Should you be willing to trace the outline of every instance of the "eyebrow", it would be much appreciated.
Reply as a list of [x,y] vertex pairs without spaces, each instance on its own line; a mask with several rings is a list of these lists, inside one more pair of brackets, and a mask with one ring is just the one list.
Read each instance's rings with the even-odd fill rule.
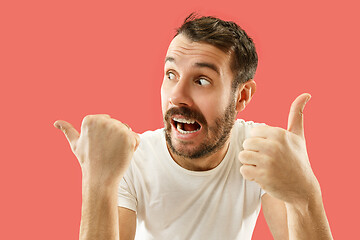
[[214,70],[219,76],[220,74],[219,70],[217,66],[211,63],[201,62],[197,63],[195,63],[196,66],[200,68],[208,68]]
[[169,56],[165,58],[165,64],[167,61],[171,62],[175,62],[175,59],[173,57],[169,57]]
[[[194,64],[196,67],[203,68],[208,68],[214,71],[219,75],[220,75],[220,73],[219,69],[215,64],[204,62],[198,62]],[[170,62],[175,62],[175,59],[172,57],[169,56],[165,58],[165,63],[169,61]]]

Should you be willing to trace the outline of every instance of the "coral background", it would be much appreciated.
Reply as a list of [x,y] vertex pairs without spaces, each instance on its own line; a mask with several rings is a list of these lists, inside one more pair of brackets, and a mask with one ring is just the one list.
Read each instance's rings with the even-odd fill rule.
[[[257,91],[251,103],[238,117],[285,128],[290,104],[301,93],[308,92],[313,96],[305,109],[305,131],[310,159],[313,169],[321,184],[325,207],[335,239],[353,239],[358,235],[359,193],[359,150],[360,118],[358,113],[360,81],[359,74],[359,2],[354,0],[333,1],[327,0],[317,0],[289,1],[285,0],[221,1],[208,0],[202,3],[193,0],[171,1],[76,1],[15,0],[0,2],[0,98],[1,108],[0,227],[0,239],[78,239],[81,208],[81,173],[79,165],[62,133],[53,127],[53,122],[58,119],[68,120],[79,130],[83,116],[88,114],[107,113],[113,117],[129,124],[138,133],[163,127],[160,103],[160,87],[163,76],[163,63],[167,48],[177,28],[190,12],[197,11],[203,15],[212,15],[239,23],[254,40],[259,54],[259,67],[256,75]],[[261,213],[252,239],[272,239]]]

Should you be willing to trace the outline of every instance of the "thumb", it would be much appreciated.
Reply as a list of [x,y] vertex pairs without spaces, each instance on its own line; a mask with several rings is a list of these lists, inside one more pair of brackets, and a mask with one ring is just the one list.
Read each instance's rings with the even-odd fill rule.
[[57,120],[54,124],[54,126],[62,131],[69,142],[71,146],[72,149],[74,149],[75,144],[79,137],[79,134],[77,130],[69,123],[65,121],[61,120]]
[[304,137],[303,120],[303,110],[306,104],[310,99],[311,95],[307,93],[303,93],[294,100],[291,106],[288,119],[288,128],[287,130],[293,133],[302,137]]

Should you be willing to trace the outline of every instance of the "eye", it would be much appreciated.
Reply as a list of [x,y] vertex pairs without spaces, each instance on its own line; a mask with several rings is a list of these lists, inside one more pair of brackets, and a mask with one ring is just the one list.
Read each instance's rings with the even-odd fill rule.
[[168,79],[173,80],[176,78],[175,74],[171,72],[168,72],[167,75]]
[[204,78],[200,78],[195,82],[202,86],[207,85],[211,84],[210,83],[210,81]]

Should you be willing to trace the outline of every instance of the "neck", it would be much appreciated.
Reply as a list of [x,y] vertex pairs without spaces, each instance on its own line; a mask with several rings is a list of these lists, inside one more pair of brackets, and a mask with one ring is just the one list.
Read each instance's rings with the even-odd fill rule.
[[182,167],[188,170],[195,171],[205,171],[210,170],[214,168],[220,164],[224,158],[228,150],[230,142],[231,134],[230,136],[223,146],[219,150],[214,153],[210,154],[209,156],[193,159],[182,157],[175,154],[168,148],[168,150],[171,156],[176,163]]

